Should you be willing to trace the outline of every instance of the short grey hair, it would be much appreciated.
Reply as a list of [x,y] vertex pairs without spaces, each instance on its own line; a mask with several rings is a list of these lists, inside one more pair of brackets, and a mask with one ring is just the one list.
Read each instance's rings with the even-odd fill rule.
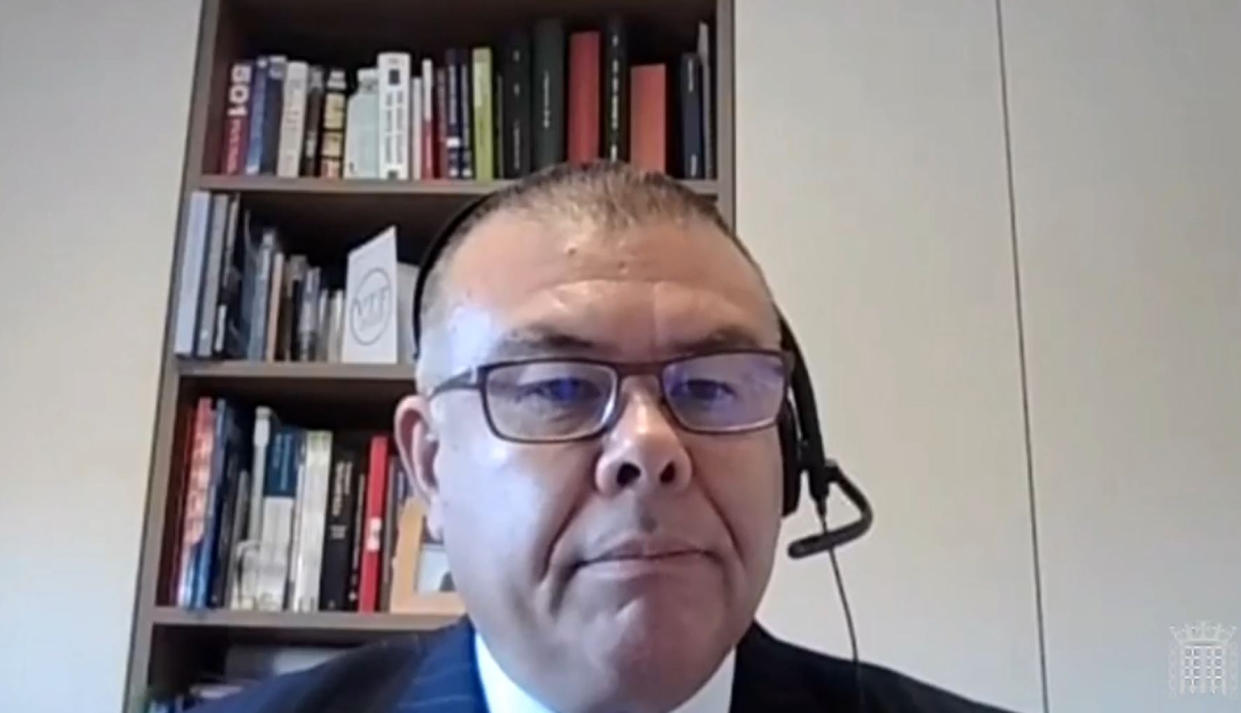
[[447,267],[469,233],[486,218],[498,213],[510,211],[548,221],[596,226],[608,232],[620,231],[641,224],[660,221],[703,222],[719,230],[755,268],[765,286],[766,281],[754,260],[710,199],[700,195],[663,173],[641,170],[627,163],[611,161],[599,161],[583,164],[558,164],[536,172],[488,196],[450,234],[444,247],[426,275],[418,319],[421,327],[420,341],[437,326],[442,317],[442,295]]

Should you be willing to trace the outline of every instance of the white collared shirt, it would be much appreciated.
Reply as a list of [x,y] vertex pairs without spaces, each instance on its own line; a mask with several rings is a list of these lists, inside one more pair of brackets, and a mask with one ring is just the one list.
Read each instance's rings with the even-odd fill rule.
[[[484,696],[489,713],[553,713],[548,708],[524,691],[500,668],[480,635],[475,632],[475,656]],[[735,663],[734,651],[729,651],[717,670],[697,692],[671,713],[727,713],[730,705]]]

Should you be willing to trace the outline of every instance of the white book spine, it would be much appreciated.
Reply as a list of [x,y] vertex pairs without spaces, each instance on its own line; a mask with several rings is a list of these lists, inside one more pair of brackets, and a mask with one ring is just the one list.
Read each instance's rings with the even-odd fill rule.
[[291,609],[295,611],[317,611],[319,607],[319,597],[326,518],[326,510],[330,477],[331,431],[319,431],[307,433],[307,486],[302,517],[298,559],[300,566]]
[[263,500],[266,472],[267,451],[270,439],[272,411],[269,407],[261,406],[256,408],[253,432],[252,480],[249,507],[247,535],[248,539],[257,539],[262,531]]
[[296,178],[299,174],[304,141],[307,92],[309,68],[307,62],[291,61],[288,65],[284,83],[281,127],[278,146],[277,176]]
[[343,329],[344,319],[344,290],[334,290],[331,296],[328,336],[328,344],[327,361],[335,363],[339,363],[341,359]]
[[193,356],[197,324],[197,314],[207,248],[210,212],[210,194],[204,191],[196,191],[192,194],[186,221],[181,259],[174,345],[174,353],[180,356]]
[[421,67],[422,109],[422,121],[429,126],[432,122],[434,114],[434,65],[432,59],[423,59]]
[[284,602],[294,504],[294,498],[282,496],[265,496],[264,501],[263,524],[263,537],[260,547],[260,582],[257,608],[266,611],[279,611],[283,609]]
[[378,135],[378,72],[374,67],[357,70],[358,87],[347,103],[345,133],[345,155],[344,178],[379,178],[378,151],[379,142]]
[[422,162],[422,98],[421,77],[414,77],[411,81],[410,95],[411,99],[409,142],[410,166],[410,175],[415,180],[423,179]]
[[308,484],[307,456],[310,432],[303,432],[296,459],[296,496],[294,500],[291,534],[288,549],[288,562],[286,570],[286,598],[284,604],[285,610],[292,610],[299,593],[297,587],[304,563],[301,557],[302,547],[302,530],[307,501]]
[[408,53],[388,52],[379,54],[377,60],[379,75],[379,134],[380,176],[385,179],[409,180],[409,143],[411,58]]

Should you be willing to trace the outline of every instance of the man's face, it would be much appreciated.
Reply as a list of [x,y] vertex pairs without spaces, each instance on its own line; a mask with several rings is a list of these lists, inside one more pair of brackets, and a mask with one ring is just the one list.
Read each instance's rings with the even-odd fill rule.
[[[453,576],[471,618],[504,670],[530,693],[561,710],[598,710],[621,704],[631,711],[671,709],[701,685],[749,625],[771,571],[780,513],[780,452],[775,427],[740,434],[706,435],[682,431],[661,405],[657,378],[634,376],[623,379],[615,424],[594,440],[528,445],[501,439],[488,427],[478,390],[445,391],[430,402],[420,395],[403,401],[396,417],[400,447],[428,503],[428,526],[443,537]],[[467,368],[507,359],[549,356],[587,357],[615,362],[648,362],[726,347],[778,348],[778,324],[759,275],[725,236],[706,222],[656,222],[605,235],[596,227],[539,220],[508,210],[481,221],[445,268],[443,320],[425,339],[423,372],[436,375],[420,392]]]

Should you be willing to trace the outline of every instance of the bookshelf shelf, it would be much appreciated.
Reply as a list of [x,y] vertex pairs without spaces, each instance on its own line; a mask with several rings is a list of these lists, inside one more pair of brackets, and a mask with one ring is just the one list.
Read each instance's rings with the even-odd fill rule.
[[[213,208],[221,193],[254,225],[278,229],[281,254],[304,256],[308,265],[321,267],[323,283],[335,290],[345,286],[348,253],[391,225],[396,228],[398,260],[417,265],[430,238],[466,203],[511,184],[508,180],[411,180],[301,178],[220,174],[230,139],[228,115],[232,65],[239,60],[275,54],[347,70],[350,90],[356,89],[356,69],[373,65],[380,51],[400,51],[441,64],[446,52],[488,43],[497,52],[495,69],[504,70],[498,52],[508,34],[545,18],[562,18],[568,32],[603,29],[610,15],[623,17],[624,65],[665,64],[669,104],[675,104],[680,53],[695,51],[701,21],[710,27],[710,113],[713,117],[714,179],[681,181],[684,186],[715,203],[726,222],[735,222],[734,0],[458,0],[454,3],[414,0],[203,0],[185,155],[175,263],[179,267],[187,254],[188,223],[198,192],[208,193]],[[269,612],[172,608],[171,575],[176,574],[194,440],[193,416],[199,399],[221,399],[244,411],[267,405],[288,428],[332,430],[345,441],[391,431],[394,405],[415,389],[411,366],[297,362],[218,361],[182,358],[173,349],[181,271],[177,268],[172,277],[156,419],[124,707],[125,713],[142,713],[149,697],[178,693],[221,672],[232,646],[354,645],[441,627],[463,616],[464,606],[457,595],[428,594],[416,597],[413,613]],[[669,105],[668,167],[675,172],[680,148]]]

